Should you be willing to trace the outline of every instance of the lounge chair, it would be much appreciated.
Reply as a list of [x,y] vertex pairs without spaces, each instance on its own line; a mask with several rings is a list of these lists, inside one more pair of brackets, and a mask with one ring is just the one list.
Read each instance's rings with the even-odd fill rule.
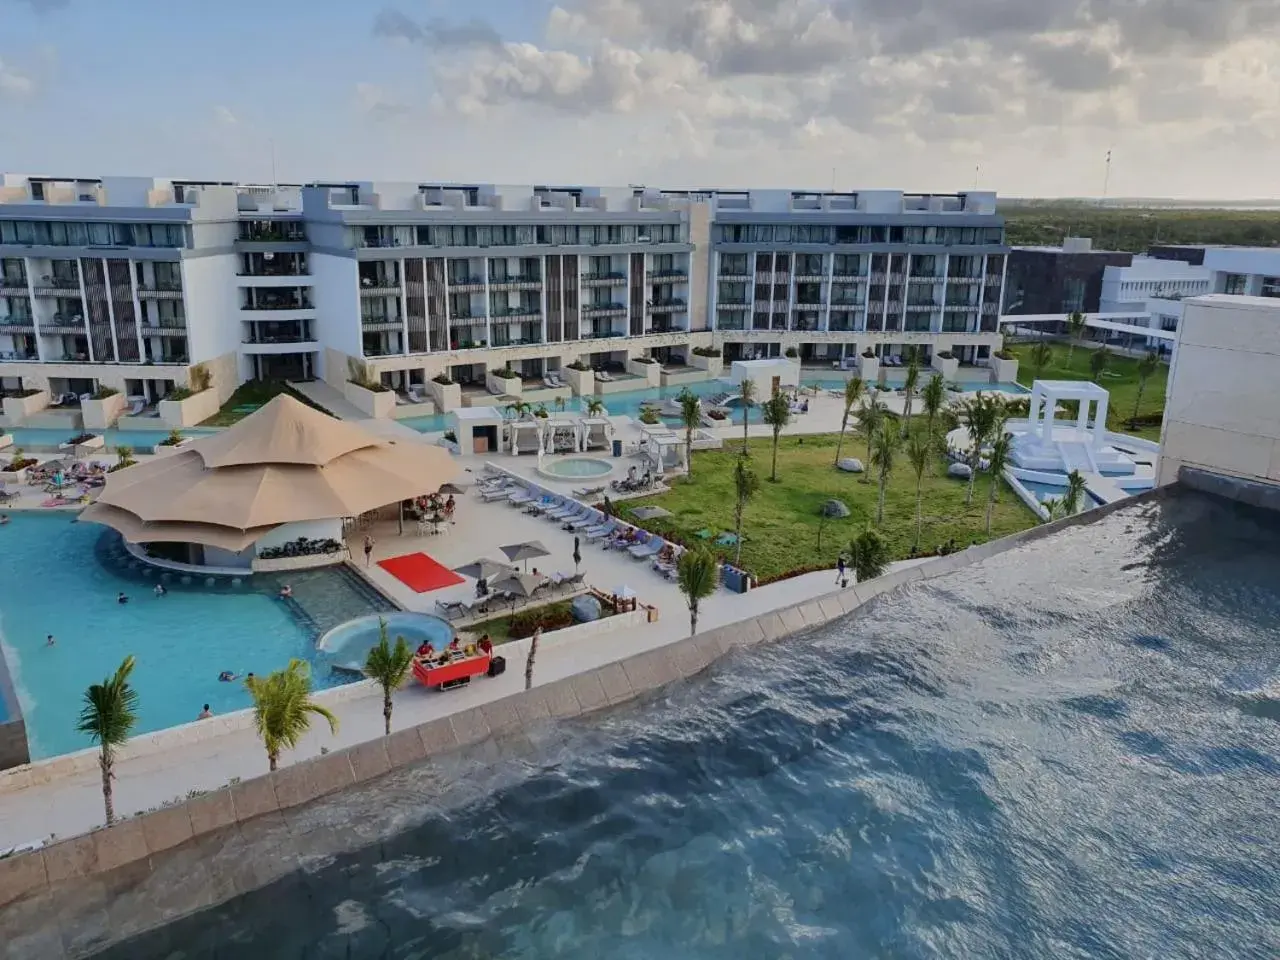
[[545,517],[550,520],[558,522],[565,522],[578,517],[586,507],[576,502],[571,501],[561,503],[559,506],[546,512]]
[[648,541],[640,545],[628,548],[628,552],[634,559],[646,559],[655,556],[665,548],[666,544],[660,537],[653,537]]
[[130,405],[127,416],[140,416],[144,411],[146,407],[146,401],[145,397],[129,397]]
[[507,498],[510,504],[518,506],[522,506],[531,502],[536,498],[536,495],[524,487],[520,487]]
[[578,532],[584,531],[601,524],[605,519],[604,515],[598,511],[592,509],[585,516],[580,519],[572,521],[569,525],[571,530]]
[[516,491],[520,489],[517,485],[512,484],[494,489],[482,492],[481,499],[485,502],[496,502],[509,499]]
[[582,532],[588,542],[608,537],[618,530],[618,524],[612,520],[586,529]]
[[585,499],[593,497],[603,493],[608,488],[604,486],[597,486],[599,487],[580,488],[573,490],[573,496]]
[[526,513],[535,514],[542,514],[555,507],[559,506],[560,502],[558,498],[550,495],[545,495],[534,502],[529,504],[524,508]]

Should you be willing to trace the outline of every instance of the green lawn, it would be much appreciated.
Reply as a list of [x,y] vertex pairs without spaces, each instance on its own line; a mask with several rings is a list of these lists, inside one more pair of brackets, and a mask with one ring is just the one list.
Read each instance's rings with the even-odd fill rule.
[[268,381],[252,380],[241,385],[216,414],[199,425],[209,427],[226,427],[236,423],[281,393],[286,393],[301,402],[318,409],[316,405],[281,381]]
[[[772,439],[751,440],[749,447],[762,488],[747,507],[744,523],[743,567],[764,582],[797,571],[833,566],[840,550],[875,518],[877,485],[833,468],[836,435],[782,437],[779,447],[777,483],[768,482]],[[694,453],[694,481],[677,483],[671,492],[618,505],[623,518],[634,522],[633,509],[652,504],[669,509],[675,516],[636,524],[690,545],[701,543],[695,533],[706,528],[717,534],[733,530],[734,498],[733,467],[742,443],[728,439],[723,450]],[[965,483],[945,476],[945,460],[938,458],[934,476],[924,477],[922,552],[929,552],[953,536],[960,548],[1036,525],[1037,519],[1002,482],[990,537],[985,533],[985,509],[990,480],[985,474],[978,479],[973,507],[965,509]],[[900,455],[887,489],[884,525],[878,531],[887,539],[893,559],[908,558],[913,544],[915,520],[915,482],[904,456]],[[821,552],[818,548],[819,510],[827,499],[840,499],[851,509],[850,518],[826,521]],[[865,445],[852,435],[846,438],[842,456],[867,460]],[[721,556],[732,560],[733,550],[704,541]]]
[[[1156,424],[1130,429],[1126,423],[1133,415],[1138,393],[1137,359],[1113,354],[1099,384],[1110,392],[1108,429],[1158,441],[1160,436],[1160,425]],[[1031,343],[1009,345],[1019,361],[1019,382],[1029,387],[1035,379],[1093,380],[1088,361],[1094,350],[1088,347],[1077,346],[1068,365],[1069,344],[1053,343],[1053,359],[1038,376],[1030,361]],[[1163,364],[1147,381],[1138,414],[1154,416],[1161,413],[1164,407],[1169,366]]]

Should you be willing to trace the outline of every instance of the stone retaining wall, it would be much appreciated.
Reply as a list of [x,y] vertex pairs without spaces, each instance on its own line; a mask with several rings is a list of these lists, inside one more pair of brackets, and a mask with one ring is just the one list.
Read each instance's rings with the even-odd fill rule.
[[[207,833],[305,804],[318,798],[380,777],[390,771],[492,740],[500,743],[538,721],[580,716],[627,702],[699,673],[734,648],[752,646],[830,623],[877,597],[912,582],[937,577],[1072,527],[1090,524],[1119,509],[1164,498],[1177,487],[1165,487],[881,577],[790,607],[726,626],[592,670],[313,759],[303,761],[270,774],[213,791],[186,802],[36,850],[0,859],[0,908],[45,893],[63,882],[103,874],[128,865],[135,876],[154,870],[153,856]],[[6,916],[0,911],[0,933],[5,932]]]

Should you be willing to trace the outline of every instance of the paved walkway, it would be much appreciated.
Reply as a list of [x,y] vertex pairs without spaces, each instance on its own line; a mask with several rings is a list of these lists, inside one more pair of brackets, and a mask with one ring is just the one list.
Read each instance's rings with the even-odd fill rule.
[[368,419],[368,415],[349,402],[339,390],[322,380],[290,382],[291,387],[339,419],[351,421],[359,421]]

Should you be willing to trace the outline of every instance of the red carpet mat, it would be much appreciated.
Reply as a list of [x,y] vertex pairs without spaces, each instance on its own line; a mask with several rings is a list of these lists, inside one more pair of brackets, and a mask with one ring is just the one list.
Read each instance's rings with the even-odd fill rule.
[[416,592],[421,593],[452,586],[463,582],[463,578],[435,561],[424,553],[418,552],[378,561],[377,565]]

